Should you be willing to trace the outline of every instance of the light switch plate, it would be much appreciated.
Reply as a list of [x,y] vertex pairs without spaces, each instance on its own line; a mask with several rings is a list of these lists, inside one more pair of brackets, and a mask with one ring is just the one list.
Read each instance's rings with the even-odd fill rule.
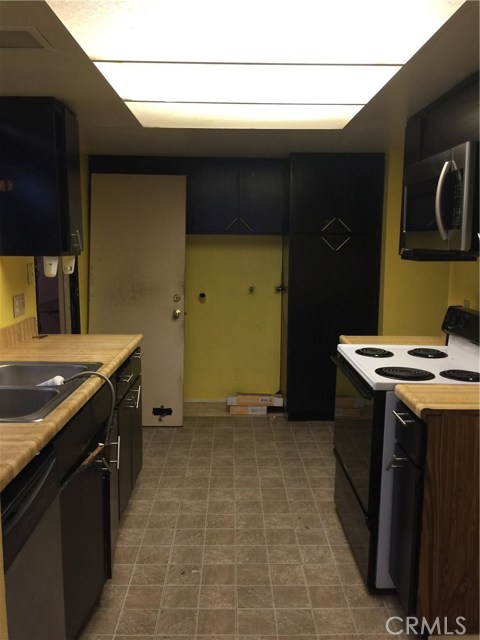
[[13,296],[13,311],[14,319],[18,317],[25,314],[25,296],[24,293]]

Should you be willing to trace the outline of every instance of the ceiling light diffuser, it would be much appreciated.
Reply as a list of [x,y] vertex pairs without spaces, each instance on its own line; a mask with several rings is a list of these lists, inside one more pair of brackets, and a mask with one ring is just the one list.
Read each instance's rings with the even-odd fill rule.
[[301,0],[243,0],[239,2],[214,0],[46,0],[49,5],[91,58],[97,60],[205,62],[291,62],[325,64],[404,64],[453,14],[466,0]]
[[221,103],[305,104],[364,104],[399,70],[400,66],[268,65],[137,63],[95,62],[97,67],[122,99],[147,101]]
[[[318,118],[305,117],[313,128],[330,127],[333,121],[344,127],[348,113],[357,113],[359,105],[365,105],[454,13],[467,0],[404,0],[397,2],[382,0],[316,0],[260,0],[246,0],[236,3],[219,0],[95,0],[46,0],[49,5],[108,81],[136,115],[148,113],[139,118],[144,126],[172,126],[174,109],[178,110],[177,122],[187,123],[191,112],[191,127],[210,126],[202,123],[214,122],[223,127],[231,126],[237,116],[226,116],[221,122],[221,114],[242,112],[242,117],[253,116],[252,125],[275,129],[294,105],[317,106]],[[326,105],[330,114],[334,105],[340,105],[338,118],[323,117]],[[255,116],[257,105],[262,105],[260,117]]]
[[144,127],[157,127],[160,121],[163,128],[264,129],[290,129],[294,130],[309,129],[341,129],[356,115],[363,105],[275,105],[249,104],[193,104],[138,102],[126,101],[126,105]]

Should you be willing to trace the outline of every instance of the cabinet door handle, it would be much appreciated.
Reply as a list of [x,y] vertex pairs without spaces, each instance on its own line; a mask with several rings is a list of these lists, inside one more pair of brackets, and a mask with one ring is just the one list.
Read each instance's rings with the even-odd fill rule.
[[[408,413],[398,413],[394,410],[393,409],[393,413],[397,420],[404,426],[408,426],[408,424],[414,424],[418,421],[410,417]],[[405,418],[401,416],[406,416]]]
[[133,376],[133,372],[132,374],[123,376],[120,378],[120,382],[128,384],[132,380]]
[[140,404],[141,392],[141,385],[139,385],[137,392],[136,405],[136,409],[138,409]]
[[387,471],[393,468],[400,468],[405,466],[407,465],[403,464],[409,460],[405,457],[401,457],[394,454],[392,458],[388,464],[386,468]]
[[[132,404],[128,406],[131,408],[137,409],[139,408],[141,393],[141,385],[139,385],[138,389],[136,389],[132,390],[132,394],[131,398]],[[136,399],[134,399],[133,394],[136,394]]]
[[78,229],[76,229],[74,233],[71,233],[72,239],[72,245],[76,248],[81,252],[83,251],[83,244],[82,240],[81,235]]
[[120,445],[121,439],[120,434],[117,439],[117,442],[112,442],[109,444],[118,446],[117,447],[117,459],[115,460],[110,460],[111,465],[112,464],[116,464],[116,467],[118,471],[120,467]]

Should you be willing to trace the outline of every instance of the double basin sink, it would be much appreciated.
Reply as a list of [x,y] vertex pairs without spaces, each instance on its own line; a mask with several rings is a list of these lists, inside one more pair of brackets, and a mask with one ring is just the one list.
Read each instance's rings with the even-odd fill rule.
[[[88,372],[97,370],[102,364],[97,362],[0,362],[0,422],[36,422],[42,420],[84,382],[89,377]],[[86,374],[61,384],[56,384],[53,379],[59,376],[65,380],[82,373]]]

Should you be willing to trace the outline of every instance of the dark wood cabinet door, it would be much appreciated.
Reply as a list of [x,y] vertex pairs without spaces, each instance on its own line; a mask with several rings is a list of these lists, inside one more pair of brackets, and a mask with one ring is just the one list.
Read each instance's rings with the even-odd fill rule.
[[339,191],[338,186],[339,178],[337,154],[304,154],[292,156],[290,179],[290,233],[320,233],[338,213],[339,199]]
[[238,189],[237,170],[236,166],[225,160],[211,160],[196,164],[189,182],[189,192],[187,216],[187,233],[230,233],[236,230],[238,219]]
[[282,234],[283,230],[285,201],[285,165],[284,161],[266,160],[252,160],[239,167],[239,217],[237,229],[237,233],[274,234]]
[[283,230],[286,195],[285,161],[265,159],[266,160],[247,159],[215,158],[196,161],[189,179],[187,210],[187,233],[218,234],[281,234]]
[[0,255],[47,255],[78,254],[82,248],[82,233],[78,141],[78,126],[75,116],[56,100],[49,98],[31,98],[1,97],[0,103]]
[[468,141],[479,141],[479,77],[477,73],[468,78],[420,112],[412,117],[407,124],[405,141],[405,160],[406,164],[418,161]]
[[288,321],[283,323],[282,352],[282,392],[287,396],[287,413],[290,420],[317,419],[332,419],[334,410],[335,368],[331,361],[341,334],[377,334],[383,192],[384,157],[380,154],[302,154],[292,158],[290,231],[284,256],[288,261],[286,304]]
[[58,255],[58,249],[61,244],[61,230],[58,216],[59,202],[59,188],[56,168],[55,147],[53,143],[55,132],[55,125],[52,112],[48,104],[43,102],[38,105],[35,117],[31,111],[31,103],[2,98],[0,102],[0,180],[4,181],[0,194],[0,254],[5,255],[34,255],[38,246],[44,248],[44,253],[38,255]]
[[337,295],[336,284],[332,275],[335,269],[336,255],[322,241],[318,235],[303,235],[297,234],[290,239],[289,258],[288,307],[286,395],[287,399],[287,411],[289,420],[330,419],[330,412],[335,393],[335,375],[334,366],[330,359],[336,348],[336,320],[335,299]]
[[118,493],[119,515],[121,517],[128,502],[132,489],[132,469],[131,465],[132,451],[132,430],[131,423],[132,417],[131,400],[128,393],[119,405],[117,409],[119,450],[117,454],[119,459],[118,472]]
[[132,411],[131,427],[132,453],[131,465],[132,473],[132,489],[134,488],[137,479],[142,467],[143,461],[143,445],[142,422],[141,388],[141,376],[139,376],[134,383],[132,390],[132,401],[134,404]]
[[100,467],[92,466],[76,476],[74,480],[64,486],[60,493],[64,594],[66,640],[74,640],[98,597],[106,580],[105,533],[107,506],[105,502],[104,473]]

